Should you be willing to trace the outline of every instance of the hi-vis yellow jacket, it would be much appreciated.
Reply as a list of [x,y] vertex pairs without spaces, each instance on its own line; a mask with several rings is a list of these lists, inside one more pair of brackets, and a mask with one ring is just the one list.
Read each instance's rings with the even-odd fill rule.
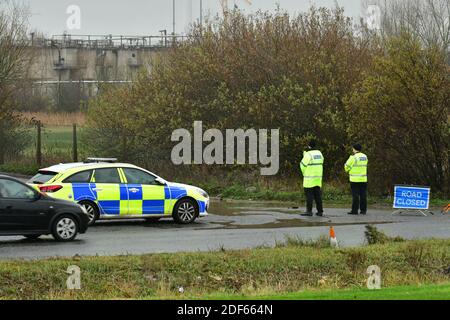
[[313,150],[305,152],[303,158],[300,164],[300,168],[304,178],[303,184],[304,188],[322,187],[323,167],[324,162],[324,158],[321,152],[317,150]]
[[357,153],[349,157],[345,165],[345,171],[349,174],[350,182],[358,182],[363,183],[368,181],[367,174],[368,162],[368,158],[365,154],[361,153]]

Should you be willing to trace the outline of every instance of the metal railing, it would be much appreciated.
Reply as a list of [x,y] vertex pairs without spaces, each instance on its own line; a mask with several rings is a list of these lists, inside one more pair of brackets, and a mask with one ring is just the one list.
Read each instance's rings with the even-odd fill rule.
[[156,36],[141,36],[109,35],[76,35],[64,34],[62,35],[55,35],[50,38],[41,38],[32,36],[30,40],[30,45],[44,47],[71,48],[92,48],[96,49],[127,48],[143,49],[148,48],[159,48],[170,47],[177,43],[181,43],[187,40],[190,37],[183,35],[166,35],[164,34]]

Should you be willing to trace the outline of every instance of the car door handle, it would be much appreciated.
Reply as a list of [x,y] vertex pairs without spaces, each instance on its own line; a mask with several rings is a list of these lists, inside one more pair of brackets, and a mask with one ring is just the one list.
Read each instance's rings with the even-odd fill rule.
[[139,192],[139,189],[135,188],[132,188],[128,190],[132,192],[132,193],[136,193]]
[[103,191],[103,189],[99,188],[93,188],[93,191]]

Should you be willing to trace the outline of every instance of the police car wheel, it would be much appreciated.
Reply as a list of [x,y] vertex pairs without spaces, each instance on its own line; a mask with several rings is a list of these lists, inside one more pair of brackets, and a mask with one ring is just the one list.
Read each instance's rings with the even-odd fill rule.
[[75,218],[69,215],[62,215],[55,220],[52,227],[52,234],[54,238],[58,241],[62,242],[66,242],[71,241],[75,239],[78,233],[78,223]]
[[189,199],[184,199],[177,203],[177,204],[175,208],[173,216],[175,221],[178,223],[183,224],[189,224],[195,221],[198,215],[198,207],[196,206],[195,205],[193,201]]
[[79,203],[79,204],[85,208],[88,214],[89,219],[88,226],[92,226],[98,220],[99,216],[97,207],[92,203],[88,201],[83,201]]

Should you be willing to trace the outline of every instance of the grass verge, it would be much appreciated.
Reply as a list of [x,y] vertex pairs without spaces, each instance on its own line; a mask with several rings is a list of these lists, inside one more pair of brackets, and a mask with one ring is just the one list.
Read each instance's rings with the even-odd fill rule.
[[205,297],[205,299],[220,300],[301,300],[450,300],[450,283],[445,284],[410,286],[404,286],[387,288],[379,290],[358,289],[330,290],[315,290],[304,292],[300,292],[284,294],[263,296],[211,296]]
[[[355,291],[363,294],[367,279],[366,269],[371,265],[377,265],[381,268],[383,288],[392,288],[392,299],[403,290],[392,287],[427,285],[443,283],[450,283],[450,240],[430,240],[393,242],[356,248],[336,249],[325,247],[323,241],[315,242],[290,241],[275,248],[263,248],[251,250],[227,251],[199,253],[159,254],[136,256],[106,257],[90,257],[28,261],[0,261],[0,298],[5,299],[190,299],[209,297],[219,297],[226,298],[241,297],[296,298],[300,290],[320,295],[324,293],[314,292],[318,290],[328,290],[324,297],[334,298],[339,292],[351,296]],[[81,269],[82,291],[66,291],[67,268],[71,265],[78,265]],[[179,293],[179,287],[184,287],[184,294]]]

